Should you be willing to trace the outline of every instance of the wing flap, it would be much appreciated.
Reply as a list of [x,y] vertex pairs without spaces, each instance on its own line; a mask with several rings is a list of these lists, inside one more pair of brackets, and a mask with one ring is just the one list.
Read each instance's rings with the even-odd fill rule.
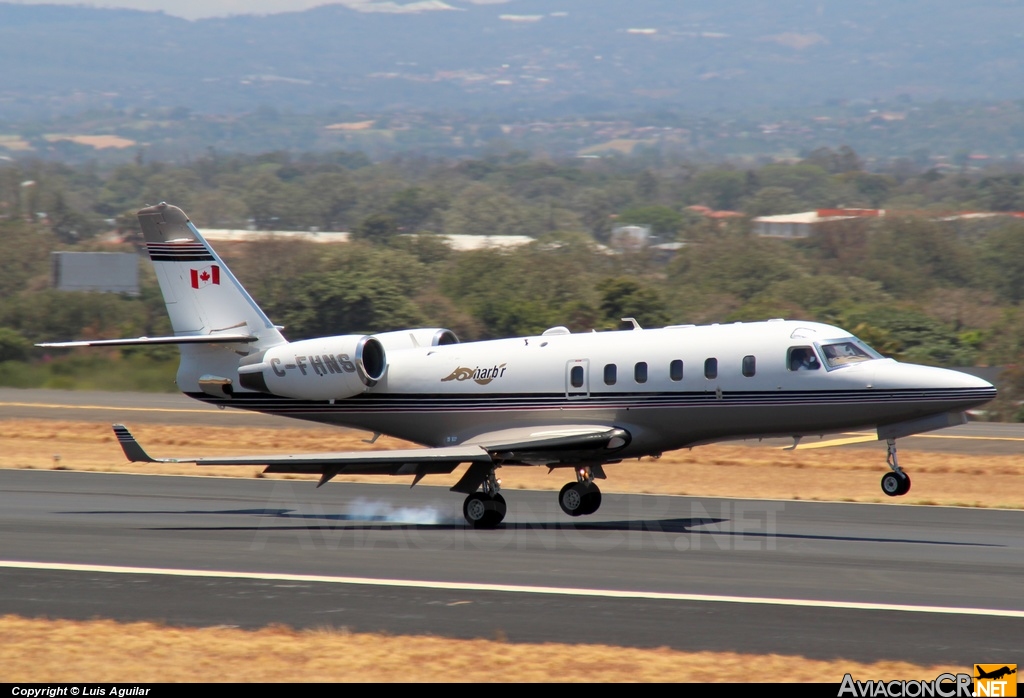
[[187,460],[201,466],[230,466],[261,465],[274,467],[274,472],[318,472],[325,466],[341,467],[340,473],[361,474],[371,474],[386,471],[400,474],[403,466],[440,463],[491,462],[491,456],[480,446],[465,447],[405,449],[386,451],[360,451],[275,455],[262,455],[231,457],[205,457]]

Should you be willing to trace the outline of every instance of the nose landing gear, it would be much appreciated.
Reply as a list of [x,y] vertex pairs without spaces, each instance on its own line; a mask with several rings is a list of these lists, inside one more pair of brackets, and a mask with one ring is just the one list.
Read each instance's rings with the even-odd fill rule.
[[885,474],[881,480],[881,486],[883,493],[891,497],[906,495],[909,491],[911,486],[911,481],[910,477],[898,464],[896,444],[894,439],[887,439],[887,463],[892,472]]

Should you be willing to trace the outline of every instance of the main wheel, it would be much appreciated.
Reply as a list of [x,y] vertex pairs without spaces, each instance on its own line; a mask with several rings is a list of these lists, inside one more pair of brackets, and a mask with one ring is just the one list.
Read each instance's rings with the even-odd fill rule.
[[494,528],[501,523],[507,513],[507,505],[504,499],[500,494],[490,495],[481,492],[477,492],[468,496],[464,502],[463,511],[464,517],[469,525],[476,529],[489,529]]
[[478,492],[468,495],[464,502],[463,509],[464,517],[469,524],[475,528],[485,528],[488,515],[487,497],[483,493]]
[[910,478],[907,474],[899,475],[893,472],[884,474],[881,480],[881,486],[882,490],[887,496],[894,497],[906,494],[910,488]]
[[503,521],[507,511],[507,505],[503,496],[499,493],[496,493],[490,497],[490,504],[491,508],[490,513],[493,520],[491,527],[494,527]]
[[561,508],[567,515],[575,517],[584,513],[583,509],[585,492],[582,484],[578,482],[569,482],[560,490],[558,502]]
[[581,508],[580,515],[589,515],[595,513],[600,507],[602,500],[602,493],[596,484],[590,483],[583,498],[583,504]]

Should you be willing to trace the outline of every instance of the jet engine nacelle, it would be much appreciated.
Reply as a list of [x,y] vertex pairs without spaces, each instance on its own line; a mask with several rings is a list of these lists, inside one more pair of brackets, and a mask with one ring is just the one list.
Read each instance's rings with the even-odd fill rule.
[[386,351],[395,351],[405,349],[455,344],[459,343],[457,336],[450,330],[442,328],[418,328],[374,334],[373,338],[381,342]]
[[246,389],[290,398],[317,400],[343,399],[359,394],[374,386],[384,375],[387,366],[385,350],[381,342],[370,336],[348,335],[305,340],[279,345],[242,359],[239,366],[239,384]]

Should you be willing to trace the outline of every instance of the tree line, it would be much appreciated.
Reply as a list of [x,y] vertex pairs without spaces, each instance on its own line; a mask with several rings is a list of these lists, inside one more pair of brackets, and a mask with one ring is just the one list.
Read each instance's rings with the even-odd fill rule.
[[[282,241],[217,246],[240,279],[290,339],[431,325],[450,327],[464,340],[537,333],[557,324],[578,331],[615,329],[622,317],[635,317],[643,325],[745,321],[781,316],[840,324],[895,358],[942,366],[1005,365],[1001,415],[1013,417],[1024,382],[1018,375],[1022,346],[1020,304],[1024,297],[1024,223],[1011,217],[948,220],[951,211],[1024,209],[1024,178],[1010,171],[868,171],[852,149],[814,150],[798,161],[743,165],[644,157],[557,161],[516,154],[458,161],[405,157],[373,165],[357,152],[316,155],[207,156],[183,165],[140,161],[108,170],[27,161],[0,166],[0,233],[6,248],[0,260],[0,383],[68,385],[82,372],[111,377],[98,367],[119,361],[138,367],[173,363],[174,349],[139,356],[139,350],[97,352],[65,357],[31,347],[41,340],[167,333],[166,314],[148,261],[142,265],[142,294],[136,298],[104,294],[60,293],[48,288],[49,252],[58,250],[128,249],[139,240],[133,211],[163,200],[182,207],[200,228],[349,230],[354,241],[341,246]],[[696,205],[759,215],[841,206],[887,208],[886,217],[825,225],[807,240],[789,241],[753,237],[748,218],[711,219],[688,207]],[[530,235],[537,242],[512,250],[453,251],[431,233]],[[615,251],[605,247],[615,226],[648,224],[658,241],[685,243],[673,253],[647,248]],[[126,242],[112,248],[103,234],[118,229]]]

